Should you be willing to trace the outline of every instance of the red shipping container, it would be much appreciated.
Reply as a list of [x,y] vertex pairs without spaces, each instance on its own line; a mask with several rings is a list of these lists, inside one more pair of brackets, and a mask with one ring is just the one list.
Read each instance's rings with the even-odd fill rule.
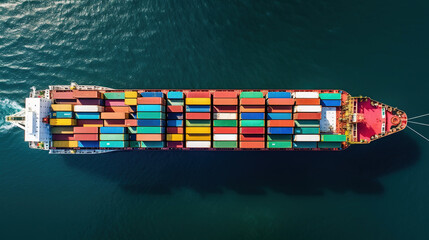
[[270,127],[294,127],[295,125],[294,120],[268,120],[267,126]]
[[101,112],[100,117],[102,119],[127,119],[128,117],[128,113],[120,112]]
[[213,127],[213,133],[218,134],[234,134],[238,132],[238,131],[237,127]]
[[213,101],[213,105],[238,105],[238,99],[236,98],[217,98],[216,100],[216,97]]
[[55,141],[71,141],[75,140],[73,134],[52,134],[52,140]]
[[171,105],[167,106],[167,112],[183,112],[183,106],[174,106]]
[[80,98],[76,100],[76,103],[80,105],[104,105],[102,99],[96,99],[84,98]]
[[266,104],[271,105],[294,105],[295,101],[295,99],[291,98],[270,98],[269,100],[268,98],[268,103]]
[[321,118],[321,113],[295,113],[294,112],[293,119],[298,120],[320,120]]
[[232,113],[236,113],[238,109],[238,106],[230,106],[221,105],[217,106],[213,106],[213,112],[217,113],[219,112]]
[[291,113],[293,108],[293,106],[283,106],[279,105],[275,106],[276,105],[272,106],[267,106],[267,112],[272,113],[270,112],[275,113]]
[[320,99],[318,98],[313,98],[315,99],[309,98],[304,98],[300,99],[296,99],[295,102],[296,105],[320,105]]
[[240,148],[265,148],[265,142],[263,141],[258,141],[250,142],[252,141],[247,142],[244,141],[240,142]]
[[165,139],[165,135],[163,134],[136,134],[136,140],[139,141],[164,141]]
[[138,120],[136,119],[125,119],[125,124],[127,127],[131,127],[138,126]]
[[77,126],[90,127],[102,127],[104,123],[104,121],[103,120],[93,119],[78,119],[77,122]]
[[98,135],[97,133],[93,134],[75,134],[74,136],[74,140],[79,141],[97,141],[99,140]]
[[265,98],[241,98],[240,101],[240,105],[265,105]]
[[265,135],[263,134],[240,134],[240,141],[265,141]]
[[109,120],[104,120],[104,126],[119,127],[126,127],[125,120],[126,119],[107,119]]
[[170,148],[184,148],[184,142],[176,141],[168,141],[167,143],[167,147]]
[[73,97],[76,98],[100,98],[100,92],[95,90],[73,90]]
[[241,127],[240,129],[240,133],[243,134],[264,134],[265,132],[265,128],[263,127]]
[[209,92],[188,92],[187,94],[186,92],[186,97],[189,98],[209,98],[211,97],[211,93]]
[[186,112],[186,119],[195,119],[206,120],[210,120],[211,118],[211,114],[209,113],[192,113],[188,112],[187,114]]
[[53,99],[74,99],[73,92],[74,91],[68,90],[70,91],[65,90],[67,91],[59,90],[53,90],[52,92],[51,90],[52,98]]
[[256,106],[252,105],[254,106],[248,105],[250,106],[240,106],[240,112],[265,112],[265,106]]
[[183,127],[167,127],[167,133],[172,134],[183,134]]
[[54,99],[54,102],[57,104],[70,104],[74,105],[78,104],[76,99]]
[[99,132],[99,128],[97,127],[74,127],[73,131],[75,134],[80,133],[80,134],[84,133],[86,134],[93,133],[97,133]]
[[213,93],[213,97],[216,98],[237,98],[238,94],[238,92],[232,91],[217,91]]
[[127,113],[134,112],[132,108],[128,106],[114,106],[112,107],[105,107],[104,110],[106,112],[120,112]]
[[160,97],[140,97],[138,98],[137,99],[137,103],[140,105],[148,104],[161,105],[165,105],[165,99]]

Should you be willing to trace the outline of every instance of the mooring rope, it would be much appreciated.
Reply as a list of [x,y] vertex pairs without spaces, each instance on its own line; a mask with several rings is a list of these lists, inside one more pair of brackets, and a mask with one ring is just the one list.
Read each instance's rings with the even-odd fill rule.
[[428,113],[421,115],[409,118],[407,119],[409,120],[416,119],[421,117],[428,116],[429,114],[429,113]]
[[408,123],[411,123],[425,126],[429,126],[429,124],[421,123],[420,122],[408,121]]
[[429,142],[429,139],[424,136],[412,128],[408,126],[406,127],[408,128],[420,136],[424,139]]

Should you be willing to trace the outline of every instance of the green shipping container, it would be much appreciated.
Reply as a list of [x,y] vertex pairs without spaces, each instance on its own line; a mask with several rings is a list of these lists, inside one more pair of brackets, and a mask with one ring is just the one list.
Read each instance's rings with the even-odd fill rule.
[[298,127],[296,128],[295,129],[295,134],[319,134],[320,132],[320,128],[316,127]]
[[321,135],[321,141],[324,142],[342,142],[346,141],[346,135]]
[[163,127],[137,127],[137,133],[155,134],[165,133],[163,132],[165,132],[165,128]]
[[161,112],[137,112],[137,119],[165,119],[165,113]]
[[292,136],[294,135],[278,134],[268,134],[267,136],[267,140],[270,141],[292,141]]
[[240,94],[240,98],[262,98],[264,97],[262,92],[243,92]]
[[341,148],[342,146],[341,142],[318,142],[318,147],[321,148]]
[[263,120],[241,120],[240,122],[240,126],[243,127],[264,127],[265,125],[265,121]]
[[213,126],[216,127],[237,127],[237,120],[213,120]]
[[108,92],[104,93],[104,99],[125,99],[125,93],[123,92]]
[[319,95],[320,99],[325,100],[341,100],[341,93],[320,93]]
[[129,137],[128,134],[100,134],[100,138],[99,136],[100,141],[121,141],[128,140]]
[[137,134],[137,127],[128,127],[128,132],[132,134]]
[[213,144],[214,148],[237,148],[237,141],[214,141]]
[[129,144],[130,147],[135,148],[139,148],[141,146],[139,141],[130,141]]
[[122,148],[130,146],[128,141],[100,141],[99,144],[101,148]]
[[186,120],[186,126],[189,127],[210,127],[211,125],[211,120]]
[[161,141],[142,141],[141,143],[141,147],[144,148],[163,148],[165,146],[165,142]]
[[320,121],[318,120],[297,120],[293,121],[295,122],[295,127],[320,127]]
[[267,148],[292,148],[292,142],[290,141],[269,141],[271,142],[267,142]]
[[182,99],[168,99],[167,101],[167,105],[178,106],[184,106],[184,100]]

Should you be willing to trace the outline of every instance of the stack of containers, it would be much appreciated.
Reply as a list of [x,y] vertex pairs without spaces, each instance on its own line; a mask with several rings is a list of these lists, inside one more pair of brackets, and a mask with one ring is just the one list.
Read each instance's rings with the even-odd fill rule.
[[51,92],[51,99],[55,101],[53,102],[56,104],[72,104],[72,105],[76,104],[76,100],[74,97],[74,92],[69,90],[54,90],[52,91]]
[[317,148],[317,144],[320,140],[320,124],[321,114],[322,108],[320,104],[319,92],[295,92],[295,102],[294,113],[293,117],[296,125],[294,139],[293,148]]
[[126,128],[124,127],[100,127],[99,144],[100,148],[124,148],[129,146],[129,137],[127,133],[126,132]]
[[186,95],[186,130],[185,128],[186,136],[186,148],[211,148],[211,92],[188,92]]
[[52,116],[50,119],[50,123],[52,130],[51,129],[52,135],[52,147],[59,148],[71,148],[78,147],[77,141],[74,140],[73,127],[76,123],[76,119],[72,119],[73,113],[73,105],[69,104],[51,104],[51,110],[53,111]]
[[240,148],[265,148],[265,100],[264,96],[262,92],[241,92],[240,97]]
[[[341,105],[341,92],[337,93],[320,93],[319,95],[322,107],[322,112],[326,112],[329,109],[337,110],[334,108],[342,106]],[[346,137],[345,135],[333,134],[321,134],[321,140],[318,144],[319,149],[320,148],[341,148],[342,146],[342,142],[346,142]]]
[[125,91],[125,97],[124,104],[128,106],[126,109],[127,109],[128,113],[128,119],[125,119],[125,127],[127,127],[127,131],[129,135],[129,147],[134,148],[139,148],[140,146],[140,142],[136,140],[137,129],[138,121],[136,118],[136,107],[138,103],[137,101],[138,93],[135,91]]
[[213,95],[213,148],[238,148],[238,127],[238,96],[237,92],[233,91],[216,91]]
[[105,111],[101,113],[100,118],[104,120],[104,126],[113,127],[125,127],[125,119],[129,118],[130,107],[125,104],[125,92],[121,91],[122,92],[104,92],[104,99]]
[[292,135],[294,132],[294,120],[292,120],[292,111],[295,100],[291,96],[291,92],[268,92],[267,97],[267,139],[267,148],[292,148]]
[[167,147],[172,148],[184,148],[184,126],[183,128],[184,120],[184,96],[183,92],[174,91],[170,91],[167,95],[167,124],[166,133]]
[[165,121],[165,101],[163,92],[141,92],[141,98],[138,98],[137,103],[137,114],[138,124],[136,137],[136,141],[140,141],[140,147],[145,148],[163,148],[165,145],[165,129],[164,125]]

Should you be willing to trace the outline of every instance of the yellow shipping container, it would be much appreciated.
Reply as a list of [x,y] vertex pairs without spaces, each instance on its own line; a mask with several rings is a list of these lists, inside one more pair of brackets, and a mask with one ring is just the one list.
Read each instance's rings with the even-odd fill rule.
[[210,105],[211,103],[211,99],[209,98],[186,98],[186,104],[189,105]]
[[78,147],[78,141],[54,141],[51,143],[53,143],[52,147],[61,148],[73,148]]
[[125,99],[125,104],[128,105],[137,105],[137,99],[135,98],[136,99],[129,98],[131,99]]
[[50,119],[50,125],[57,126],[72,126],[76,125],[76,119]]
[[125,91],[125,98],[131,99],[135,98],[136,99],[138,95],[138,93],[134,91]]
[[81,127],[102,127],[104,126],[103,123],[97,123],[99,124],[95,123],[85,123],[81,125],[83,126]]
[[183,134],[167,134],[167,141],[183,141]]
[[52,111],[73,111],[73,105],[71,104],[51,104]]
[[186,134],[186,140],[189,141],[210,141],[211,139],[211,135],[209,134]]
[[203,134],[207,134],[211,133],[211,128],[209,127],[186,127],[186,133],[192,133]]
[[51,129],[51,133],[54,134],[73,134],[74,132],[73,127],[52,127]]

